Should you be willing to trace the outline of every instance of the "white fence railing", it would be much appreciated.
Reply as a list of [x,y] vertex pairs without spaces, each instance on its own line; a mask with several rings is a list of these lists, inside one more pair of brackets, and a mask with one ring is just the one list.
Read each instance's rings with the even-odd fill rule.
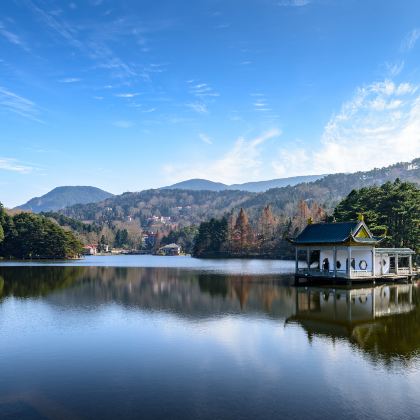
[[[334,270],[325,270],[313,268],[298,268],[298,274],[305,275],[320,277],[334,277]],[[352,269],[350,274],[345,270],[336,270],[336,277],[349,277],[354,278],[369,277],[373,277],[373,272],[365,270],[356,270]]]
[[362,270],[353,270],[355,269],[351,270],[351,276],[352,278],[369,277],[373,276],[373,272],[372,271]]

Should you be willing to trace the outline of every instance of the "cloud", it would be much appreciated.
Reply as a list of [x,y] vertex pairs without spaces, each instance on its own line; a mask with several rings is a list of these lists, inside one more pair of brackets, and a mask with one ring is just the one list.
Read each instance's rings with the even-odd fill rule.
[[175,182],[191,178],[203,178],[215,180],[227,183],[237,183],[259,178],[263,163],[261,158],[262,146],[268,140],[277,137],[281,135],[281,131],[277,129],[272,129],[265,132],[259,136],[250,140],[239,138],[235,141],[231,149],[226,152],[222,157],[213,161],[201,161],[191,165],[186,166],[164,165],[163,170],[168,176],[168,180],[170,179]]
[[331,117],[324,129],[319,146],[289,148],[279,150],[279,159],[272,162],[272,166],[278,176],[289,176],[310,173],[316,174],[342,172],[352,172],[386,166],[399,161],[408,161],[420,155],[420,97],[417,86],[407,83],[397,84],[389,80],[377,82],[358,89],[351,100],[343,104],[339,113]]
[[[72,25],[67,22],[63,17],[43,9],[30,0],[27,0],[28,7],[37,18],[42,22],[45,27],[65,40],[67,44],[77,49],[92,60],[96,62],[96,67],[106,69],[110,71],[112,76],[118,78],[136,78],[138,74],[134,66],[125,62],[112,51],[105,43],[104,36],[114,36],[117,29],[113,28],[109,24],[106,32],[100,31],[94,28]],[[117,24],[125,24],[124,27],[128,27],[127,23],[118,21]],[[82,30],[84,30],[82,42],[80,39]]]
[[19,115],[26,118],[42,123],[43,121],[38,118],[39,112],[37,105],[35,103],[28,99],[18,95],[15,93],[5,88],[0,86],[0,107],[8,111]]
[[260,93],[255,93],[250,95],[255,98],[254,103],[253,101],[254,110],[260,112],[264,112],[271,111],[271,109],[269,106],[264,94]]
[[140,95],[140,93],[132,92],[130,93],[121,93],[115,94],[116,97],[125,98],[133,98],[139,95]]
[[204,114],[208,113],[208,109],[206,104],[197,102],[193,102],[195,103],[189,103],[185,105],[190,108],[196,112],[200,114]]
[[278,5],[282,7],[302,7],[308,5],[312,1],[308,0],[283,0],[279,2]]
[[6,29],[3,23],[1,21],[0,24],[0,35],[2,35],[5,39],[11,43],[20,47],[26,51],[29,51],[29,48],[27,46],[21,39],[18,35]]
[[115,126],[121,128],[130,128],[134,126],[136,124],[132,121],[126,120],[118,120],[111,123]]
[[187,83],[190,85],[189,90],[192,95],[202,100],[203,98],[216,97],[220,96],[220,94],[213,89],[209,84],[205,83],[195,83],[194,80],[189,80]]
[[399,75],[403,69],[405,64],[404,60],[399,61],[394,63],[385,63],[386,69],[389,77],[393,78]]
[[69,78],[64,78],[59,80],[60,83],[76,83],[81,81],[81,79],[80,78],[68,77]]
[[16,159],[0,157],[0,170],[6,171],[15,172],[22,174],[26,174],[31,172],[34,168],[30,166],[25,165],[21,163],[17,160]]
[[202,142],[209,144],[213,144],[213,141],[212,140],[207,134],[203,133],[199,133],[199,137]]
[[417,41],[420,37],[420,29],[416,28],[409,32],[405,38],[404,39],[401,45],[401,50],[407,52],[414,48],[415,44],[416,46]]

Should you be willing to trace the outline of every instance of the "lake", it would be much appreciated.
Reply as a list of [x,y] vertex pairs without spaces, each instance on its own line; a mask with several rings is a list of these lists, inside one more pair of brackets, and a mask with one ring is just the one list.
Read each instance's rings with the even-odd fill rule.
[[38,263],[0,262],[0,418],[21,419],[114,419],[118,418],[231,419],[281,418],[294,419],[420,419],[420,284],[382,285],[348,288],[293,287],[293,262],[254,260],[201,260],[185,257],[116,256],[112,257],[89,257],[81,261]]

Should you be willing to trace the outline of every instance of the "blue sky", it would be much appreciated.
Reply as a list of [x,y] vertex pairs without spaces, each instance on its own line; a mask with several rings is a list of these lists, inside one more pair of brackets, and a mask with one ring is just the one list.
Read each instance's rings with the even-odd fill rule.
[[139,1],[86,0],[82,1],[6,0],[0,4],[0,199],[6,206],[14,206],[60,185],[94,185],[114,193],[157,187],[194,177],[232,183],[297,175],[362,170],[420,157],[420,3],[416,1],[249,0]]

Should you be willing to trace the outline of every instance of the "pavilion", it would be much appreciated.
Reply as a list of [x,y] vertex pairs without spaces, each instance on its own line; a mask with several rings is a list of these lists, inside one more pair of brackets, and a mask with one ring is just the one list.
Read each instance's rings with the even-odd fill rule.
[[[297,284],[301,278],[310,279],[320,279],[345,280],[348,284],[357,281],[374,281],[378,279],[390,280],[405,279],[409,280],[413,277],[412,257],[415,252],[408,248],[383,248],[377,247],[384,238],[374,237],[361,216],[358,221],[335,223],[312,223],[310,219],[308,224],[296,238],[290,240],[295,246],[296,251],[295,258],[296,263],[295,270],[295,276]],[[299,261],[303,252],[305,256],[304,261]]]

